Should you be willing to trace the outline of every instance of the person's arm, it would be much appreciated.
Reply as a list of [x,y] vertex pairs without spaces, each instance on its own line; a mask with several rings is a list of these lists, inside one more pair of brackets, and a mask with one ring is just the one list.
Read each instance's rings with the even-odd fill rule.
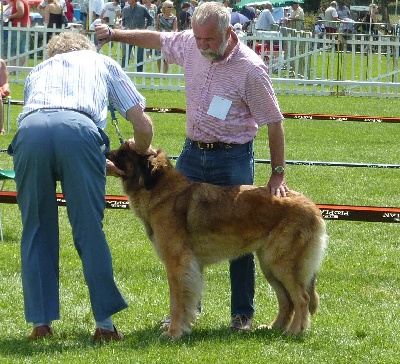
[[44,10],[46,6],[46,2],[44,1],[43,1],[37,6],[37,10],[39,14],[43,17],[44,15]]
[[144,113],[140,104],[138,104],[126,111],[126,119],[131,122],[134,130],[134,149],[140,154],[146,154],[150,147],[153,136],[153,125],[152,121],[148,115]]
[[9,20],[15,19],[19,19],[23,17],[24,15],[24,3],[20,0],[16,0],[16,11],[15,13],[10,15],[9,18]]
[[109,28],[105,23],[100,25],[96,26],[95,30],[97,39],[101,40],[99,46],[101,46],[107,42],[112,41],[120,42],[133,45],[138,46],[142,48],[153,49],[161,49],[161,33],[159,32],[148,30],[127,30],[113,29]]
[[93,2],[93,6],[92,10],[93,12],[92,16],[92,20],[96,20],[96,19],[100,18],[100,15],[103,9],[102,2]]
[[176,32],[178,31],[178,20],[176,16],[174,19],[173,27],[173,31]]
[[270,151],[271,166],[272,170],[271,176],[267,185],[269,188],[271,194],[277,196],[277,197],[286,196],[286,192],[290,190],[286,186],[285,176],[285,172],[279,173],[275,172],[274,170],[277,166],[281,166],[285,168],[285,140],[283,124],[282,122],[276,122],[268,124],[269,147]]
[[50,13],[50,5],[47,5],[44,10],[44,23],[47,24],[49,23]]
[[332,15],[335,21],[340,21],[341,20],[338,16],[338,14],[336,10],[332,13]]
[[[131,122],[134,130],[134,138],[127,140],[130,148],[140,154],[145,155],[153,154],[154,152],[151,146],[151,142],[153,137],[153,125],[152,121],[148,115],[144,113],[141,106],[138,104],[126,111],[126,119]],[[106,159],[106,175],[111,176],[119,177],[125,173],[117,168],[110,160]]]
[[105,13],[106,9],[104,8],[101,13],[100,15],[100,19],[103,19],[103,17]]
[[271,24],[275,24],[275,21],[271,12],[269,10],[267,14],[266,15],[266,16],[268,20],[268,23]]
[[[140,154],[145,155],[153,154],[155,152],[151,146],[151,142],[153,137],[153,126],[152,122],[150,118],[147,114],[143,112],[142,107],[138,104],[127,111],[126,115],[126,119],[132,123],[134,130],[134,138],[127,140],[127,142],[132,150],[134,150]],[[126,174],[121,170],[116,167],[112,161],[106,159],[106,175],[111,176],[119,177]]]
[[8,80],[8,72],[6,64],[4,60],[2,58],[0,61],[1,65],[0,80],[0,88],[1,96],[4,97],[8,96],[10,94],[10,90]]

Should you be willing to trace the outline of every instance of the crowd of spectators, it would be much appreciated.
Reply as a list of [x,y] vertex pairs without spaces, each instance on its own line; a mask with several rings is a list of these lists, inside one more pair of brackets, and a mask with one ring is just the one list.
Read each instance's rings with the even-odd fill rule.
[[[249,21],[232,22],[231,24],[241,37],[247,34],[255,34],[259,31],[279,31],[284,35],[292,34],[287,30],[311,30],[317,35],[331,34],[335,37],[338,32],[345,33],[357,33],[372,34],[377,32],[378,15],[378,6],[374,4],[369,5],[369,11],[364,13],[362,18],[342,1],[332,1],[328,4],[322,5],[312,30],[310,24],[305,25],[305,15],[301,4],[304,0],[292,1],[290,6],[280,7],[275,9],[270,1],[266,1],[258,6],[240,6],[240,0],[224,0],[223,4],[230,11],[232,18],[238,13]],[[173,2],[171,6],[164,6],[167,0],[115,0],[108,2],[104,0],[93,0],[91,8],[90,24],[83,24],[84,28],[94,31],[96,24],[107,23],[111,28],[134,29],[145,29],[163,31],[179,31],[191,29],[191,19],[195,8],[211,0],[190,0],[182,3],[177,7]],[[45,26],[49,28],[61,28],[63,24],[63,15],[71,22],[77,21],[74,17],[75,11],[72,0],[42,0],[37,9],[43,18]],[[6,23],[11,22],[12,27],[16,27],[18,23],[23,27],[30,27],[30,8],[27,0],[3,0],[8,3],[3,7],[3,18]],[[27,49],[27,37],[22,35],[18,36],[18,31],[5,31],[3,35],[4,44],[11,44],[11,49],[3,53],[3,58],[7,53],[14,58],[6,64],[13,66],[23,66],[26,62],[27,56],[18,57],[18,54],[24,54]],[[146,55],[150,58],[154,52],[138,48],[136,56],[137,72],[143,71],[143,63]],[[132,50],[132,46],[125,47],[122,43],[122,66],[125,67],[130,63]],[[80,9],[80,22],[85,21],[87,12],[87,0],[83,0],[83,4]],[[158,58],[158,69],[164,72],[168,71],[168,65]],[[7,43],[7,38],[11,36],[11,42]]]

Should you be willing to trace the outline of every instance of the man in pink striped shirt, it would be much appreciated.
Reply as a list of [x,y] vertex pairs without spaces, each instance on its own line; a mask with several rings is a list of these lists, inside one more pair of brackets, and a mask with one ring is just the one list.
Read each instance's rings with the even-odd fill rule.
[[[96,28],[96,36],[104,41],[118,41],[146,48],[161,49],[167,62],[184,66],[186,85],[187,114],[186,125],[187,137],[175,167],[193,181],[205,182],[220,185],[254,184],[254,155],[253,142],[260,126],[267,125],[268,129],[270,153],[272,172],[267,185],[271,193],[279,197],[285,196],[288,189],[285,182],[285,144],[283,120],[267,69],[261,59],[249,48],[239,41],[230,24],[230,14],[221,3],[207,2],[195,10],[192,20],[192,30],[176,33],[161,33],[137,30],[127,31],[111,29],[103,25]],[[255,269],[253,253],[230,262],[232,330],[250,330],[254,311],[254,275]]]

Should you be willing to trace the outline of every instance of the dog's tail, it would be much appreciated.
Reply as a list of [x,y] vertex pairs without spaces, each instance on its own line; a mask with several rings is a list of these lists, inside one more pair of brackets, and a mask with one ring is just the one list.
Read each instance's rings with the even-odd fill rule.
[[307,293],[308,293],[310,298],[309,305],[309,311],[311,315],[315,314],[318,308],[319,302],[319,296],[317,292],[316,291],[316,286],[317,274],[315,273],[312,278],[307,289]]

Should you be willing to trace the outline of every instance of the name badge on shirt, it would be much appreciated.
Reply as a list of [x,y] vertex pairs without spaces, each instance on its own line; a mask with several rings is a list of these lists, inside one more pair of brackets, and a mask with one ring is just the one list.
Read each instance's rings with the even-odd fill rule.
[[215,117],[221,120],[225,120],[230,108],[232,104],[232,101],[218,96],[214,96],[212,101],[207,112],[208,115]]

